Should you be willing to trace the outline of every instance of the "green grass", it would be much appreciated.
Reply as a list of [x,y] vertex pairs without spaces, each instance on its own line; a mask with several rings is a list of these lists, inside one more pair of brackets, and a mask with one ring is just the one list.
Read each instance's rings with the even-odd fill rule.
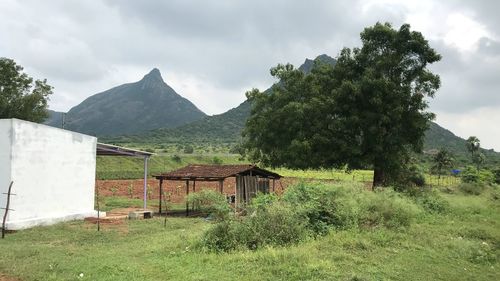
[[[310,240],[290,247],[268,247],[253,251],[241,251],[219,254],[206,252],[197,246],[202,233],[212,224],[200,218],[169,218],[165,229],[161,218],[139,221],[125,221],[125,224],[116,226],[104,225],[102,232],[96,232],[95,226],[78,221],[31,229],[8,234],[4,240],[0,240],[0,272],[24,280],[236,280],[500,280],[500,202],[492,199],[490,190],[478,196],[465,195],[457,191],[450,194],[441,193],[450,204],[449,210],[442,214],[422,213],[409,228],[399,229],[376,228],[336,231],[315,240]],[[122,201],[115,205],[127,204]],[[83,272],[83,278],[77,277]]]
[[[172,170],[191,164],[210,164],[214,163],[214,158],[220,159],[223,164],[234,164],[241,163],[238,156],[229,154],[213,154],[209,155],[195,154],[175,154],[181,159],[175,159],[174,154],[162,154],[152,156],[148,162],[148,171],[149,176]],[[144,177],[144,162],[143,158],[111,156],[99,156],[97,159],[97,164],[96,171],[98,179],[136,179]]]

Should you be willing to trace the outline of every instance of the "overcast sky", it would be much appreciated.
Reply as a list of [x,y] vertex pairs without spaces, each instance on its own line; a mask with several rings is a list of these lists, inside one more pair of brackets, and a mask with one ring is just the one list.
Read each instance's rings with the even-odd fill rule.
[[478,136],[482,142],[482,146],[500,151],[500,18],[496,14],[500,9],[500,1],[436,1],[361,0],[357,1],[273,1],[269,0],[235,1],[216,0],[212,1],[127,1],[109,0],[78,1],[0,0],[0,56],[14,59],[25,68],[27,73],[36,78],[46,78],[55,89],[49,108],[65,112],[87,97],[120,84],[139,80],[154,67],[159,68],[165,81],[181,95],[187,98],[207,114],[222,113],[244,101],[244,92],[253,87],[265,89],[273,83],[268,69],[278,63],[290,62],[298,67],[306,58],[313,58],[322,53],[335,57],[342,47],[360,46],[359,35],[363,28],[379,21],[392,23],[397,28],[403,23],[411,23],[412,29],[422,32],[436,50],[444,56],[442,60],[431,68],[442,77],[442,87],[431,102],[431,110],[437,114],[437,122],[461,137]]

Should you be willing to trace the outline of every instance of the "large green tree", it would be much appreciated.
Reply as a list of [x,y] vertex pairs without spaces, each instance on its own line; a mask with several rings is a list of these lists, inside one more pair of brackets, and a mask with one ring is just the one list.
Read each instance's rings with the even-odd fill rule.
[[407,164],[411,151],[420,152],[423,145],[423,136],[434,115],[426,111],[428,104],[425,97],[433,97],[440,84],[439,77],[428,70],[426,66],[440,60],[441,56],[432,49],[421,33],[410,30],[410,25],[404,24],[397,31],[389,24],[378,23],[365,29],[361,34],[362,48],[342,49],[334,67],[316,62],[310,74],[305,74],[289,65],[279,65],[271,70],[271,75],[277,78],[271,94],[264,94],[255,89],[246,94],[253,103],[252,111],[243,133],[245,153],[249,158],[264,165],[303,168],[335,167],[347,165],[351,168],[371,167],[374,171],[374,186],[389,184],[399,177],[401,171]]
[[52,87],[47,84],[46,80],[34,80],[23,72],[23,67],[15,63],[14,59],[0,58],[0,118],[16,118],[36,122],[42,122],[48,117],[47,102],[52,91]]

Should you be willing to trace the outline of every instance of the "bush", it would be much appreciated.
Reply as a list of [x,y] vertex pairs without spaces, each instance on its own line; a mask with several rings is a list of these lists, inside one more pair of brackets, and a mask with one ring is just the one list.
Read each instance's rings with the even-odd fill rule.
[[220,158],[216,156],[215,155],[212,159],[212,163],[217,165],[221,165],[223,162],[224,161]]
[[218,221],[220,221],[227,218],[231,212],[231,208],[224,195],[212,190],[202,189],[201,191],[189,194],[187,198],[188,204],[193,206],[193,209],[211,217]]
[[500,184],[500,168],[496,169],[493,172],[494,177],[494,181],[496,184]]
[[183,152],[186,154],[192,154],[194,153],[194,149],[191,145],[187,145],[186,147],[185,145]]
[[461,178],[463,183],[477,183],[480,181],[479,174],[478,170],[475,167],[469,166],[463,170],[461,174]]
[[182,160],[180,156],[176,154],[175,153],[172,157],[172,160],[177,163],[180,163]]
[[402,197],[400,193],[397,193],[391,190],[383,190],[378,192],[366,194],[360,203],[362,207],[362,210],[360,218],[360,224],[366,226],[383,226],[391,228],[395,228],[408,227],[418,212],[418,208],[411,201],[406,198]]
[[228,251],[238,249],[256,249],[266,245],[282,246],[296,243],[308,238],[310,236],[304,222],[305,220],[287,204],[283,202],[278,202],[264,209],[257,210],[250,215],[236,219],[229,219],[216,224],[205,233],[202,238],[202,245],[210,250],[219,251]]
[[471,183],[466,182],[461,184],[458,187],[459,190],[465,194],[472,195],[480,195],[486,188],[486,186],[484,184],[480,183],[475,183],[473,182]]
[[412,201],[398,193],[391,190],[384,190],[377,192],[372,192],[364,190],[362,185],[354,185],[346,187],[329,185],[300,183],[287,189],[281,198],[274,195],[259,195],[254,199],[247,216],[236,219],[227,219],[211,228],[203,237],[203,243],[209,250],[224,251],[240,248],[254,249],[266,245],[285,245],[297,242],[311,236],[324,235],[332,229],[346,229],[360,227],[375,227],[379,226],[393,228],[408,227],[418,212],[418,208]]
[[426,211],[432,213],[445,213],[449,208],[449,202],[442,197],[437,191],[433,190],[414,189],[410,192],[406,193],[419,205]]

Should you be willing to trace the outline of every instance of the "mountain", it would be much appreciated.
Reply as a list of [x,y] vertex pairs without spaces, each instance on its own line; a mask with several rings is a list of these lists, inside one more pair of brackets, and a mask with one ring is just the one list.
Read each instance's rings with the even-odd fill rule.
[[65,114],[64,112],[60,112],[51,110],[48,110],[49,116],[43,123],[50,126],[61,128],[62,124],[62,118],[63,114]]
[[69,110],[66,116],[66,124],[65,128],[75,131],[92,135],[103,136],[134,134],[160,128],[174,128],[203,118],[207,116],[192,103],[178,94],[168,85],[163,81],[160,71],[155,68],[139,81],[134,83],[124,84],[94,95],[88,98],[78,105]]
[[[154,130],[141,136],[135,136],[110,139],[113,142],[128,141],[141,142],[141,139],[151,142],[183,142],[187,141],[192,142],[237,142],[240,138],[241,133],[247,119],[250,115],[251,105],[249,101],[243,101],[239,106],[219,115],[208,116],[200,120],[174,128],[163,128]],[[336,59],[324,54],[313,59],[307,59],[298,69],[305,73],[309,73],[314,65],[314,61],[318,61],[332,65],[336,64]],[[269,88],[263,92],[268,93],[272,90]]]

